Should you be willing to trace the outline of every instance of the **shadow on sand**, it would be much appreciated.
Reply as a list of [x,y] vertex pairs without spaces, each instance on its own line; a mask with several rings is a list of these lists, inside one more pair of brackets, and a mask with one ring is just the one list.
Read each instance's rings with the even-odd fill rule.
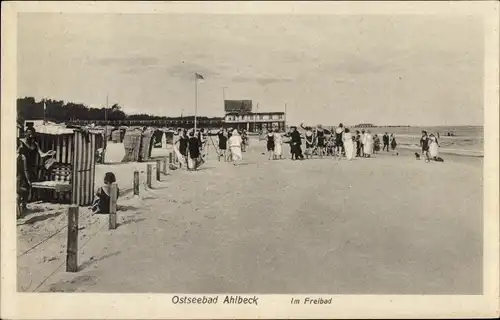
[[23,223],[18,224],[18,226],[21,225],[29,225],[33,224],[37,222],[43,221],[48,219],[57,217],[63,213],[63,211],[56,211],[58,212],[46,214],[37,216],[35,216],[27,220]]
[[112,253],[104,255],[96,259],[97,258],[92,257],[88,260],[84,262],[80,265],[78,269],[79,271],[83,270],[88,267],[96,263],[106,259],[113,256],[119,255],[121,252],[122,251],[117,251]]
[[117,205],[117,211],[125,212],[128,211],[134,211],[139,210],[139,208],[135,206],[125,205]]
[[144,218],[136,219],[133,218],[133,219],[126,220],[120,223],[118,223],[118,227],[121,226],[127,225],[129,224],[141,222],[147,219]]
[[216,168],[214,167],[208,166],[204,166],[199,168],[195,171],[201,171],[208,170]]

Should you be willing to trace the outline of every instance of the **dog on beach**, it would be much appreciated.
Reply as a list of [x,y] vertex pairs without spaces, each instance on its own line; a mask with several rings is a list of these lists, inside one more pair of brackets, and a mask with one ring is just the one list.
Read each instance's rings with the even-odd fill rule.
[[420,154],[415,152],[414,155],[415,153],[416,160],[420,160]]

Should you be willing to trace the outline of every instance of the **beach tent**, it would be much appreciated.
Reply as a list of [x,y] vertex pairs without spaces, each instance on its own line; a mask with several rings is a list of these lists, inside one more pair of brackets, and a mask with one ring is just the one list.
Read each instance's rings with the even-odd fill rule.
[[178,133],[174,130],[172,130],[170,129],[165,132],[166,142],[168,144],[173,144],[174,142],[174,136]]
[[106,125],[102,127],[107,135],[107,141],[112,141],[112,132],[115,128],[112,126]]
[[115,143],[121,143],[122,141],[122,136],[121,131],[120,129],[116,129],[111,133],[112,141]]
[[106,142],[104,137],[105,135],[104,129],[97,128],[93,127],[95,128],[87,128],[88,132],[95,135],[96,143],[96,148],[99,149],[104,149],[106,146]]
[[124,140],[125,155],[122,162],[126,162],[139,161],[139,159],[142,137],[142,129],[132,127],[127,129],[125,133]]
[[106,146],[105,134],[105,130],[104,127],[100,127],[93,125],[86,126],[72,125],[66,125],[66,128],[83,130],[95,135],[96,143],[96,148],[99,149],[104,149]]
[[66,202],[82,206],[86,206],[91,204],[93,200],[95,176],[95,166],[96,138],[98,134],[92,133],[87,130],[65,128],[64,126],[48,125],[35,127],[37,134],[36,139],[42,151],[55,150],[55,166],[49,171],[45,170],[44,165],[44,160],[37,156],[37,181],[33,183],[32,200],[36,200]]
[[162,147],[162,142],[164,134],[164,131],[161,129],[153,129],[153,134],[152,138],[154,142],[154,146],[153,147],[157,148]]
[[151,128],[146,128],[142,133],[141,147],[140,150],[139,161],[145,161],[150,160],[153,146],[153,137],[155,129]]

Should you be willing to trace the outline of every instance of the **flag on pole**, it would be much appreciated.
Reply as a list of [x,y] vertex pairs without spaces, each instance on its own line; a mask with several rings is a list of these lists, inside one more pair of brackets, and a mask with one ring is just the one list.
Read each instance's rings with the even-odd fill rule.
[[201,74],[195,73],[196,79],[199,80],[197,79],[201,80],[204,80],[204,78]]

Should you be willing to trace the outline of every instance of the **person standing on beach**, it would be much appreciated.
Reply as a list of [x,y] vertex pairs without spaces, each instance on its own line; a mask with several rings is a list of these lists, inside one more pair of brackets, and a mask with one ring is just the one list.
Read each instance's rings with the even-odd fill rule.
[[189,138],[187,134],[187,130],[185,129],[183,129],[180,133],[179,140],[178,138],[179,150],[180,154],[185,158],[187,164]]
[[366,133],[365,135],[365,130],[363,129],[361,130],[360,141],[360,156],[362,157],[366,156],[364,154],[364,144]]
[[228,138],[227,136],[227,132],[225,129],[221,128],[217,134],[218,138],[218,144],[220,152],[219,157],[223,157],[225,162],[227,162],[227,157],[226,153],[227,147],[227,142]]
[[420,140],[420,144],[422,151],[422,155],[425,156],[425,161],[428,162],[430,161],[429,156],[429,139],[426,131],[422,131],[422,136]]
[[439,155],[439,145],[438,140],[434,134],[430,134],[429,139],[429,150],[430,158],[434,160],[436,160]]
[[235,166],[237,165],[237,161],[241,161],[242,159],[242,151],[241,149],[242,141],[241,137],[236,129],[234,129],[231,136],[228,141],[228,143],[231,153],[233,164]]
[[399,155],[399,154],[396,150],[397,144],[396,139],[394,133],[392,133],[390,137],[390,141],[391,147],[393,154]]
[[335,130],[335,154],[338,160],[340,160],[342,156],[342,154],[344,150],[343,138],[344,132],[344,127],[342,123],[340,123],[338,127]]
[[370,130],[368,130],[364,137],[365,137],[363,143],[363,149],[364,157],[370,158],[372,153],[373,153],[373,137]]
[[286,138],[287,138],[284,142],[284,143],[289,144],[290,148],[290,159],[294,160],[294,155],[293,151],[294,151],[291,138],[291,133],[292,127],[290,127],[288,132],[284,132],[286,133],[282,136]]
[[389,146],[390,140],[389,136],[387,132],[385,132],[385,134],[383,136],[383,151],[385,151],[387,147],[387,151],[388,153],[389,151]]
[[245,129],[242,129],[240,137],[241,137],[242,141],[242,152],[246,152],[247,138],[247,134]]
[[323,157],[325,153],[325,149],[326,145],[325,140],[325,134],[321,124],[319,124],[317,125],[316,136],[316,144],[318,148],[318,153],[321,159]]
[[358,130],[356,130],[356,133],[354,138],[355,142],[356,152],[356,157],[360,157],[361,155],[361,140],[360,131]]
[[274,144],[275,146],[274,151],[274,155],[276,159],[283,159],[283,153],[282,149],[283,141],[281,134],[277,128],[274,133]]
[[377,134],[375,134],[374,137],[374,154],[378,153],[380,150],[380,140]]
[[198,132],[197,136],[199,140],[200,151],[200,155],[201,153],[202,155],[205,148],[206,142],[205,129],[203,128],[201,128]]
[[274,152],[275,144],[274,139],[275,137],[273,132],[271,131],[273,130],[269,130],[267,134],[267,144],[266,144],[269,157],[269,160],[274,160]]
[[314,135],[311,127],[307,126],[304,127],[302,123],[301,125],[301,129],[302,127],[305,131],[306,129],[305,136],[306,147],[305,151],[306,159],[312,158],[312,151],[314,147]]
[[25,132],[25,139],[18,139],[19,145],[17,152],[17,172],[16,176],[17,186],[17,194],[18,216],[23,216],[27,209],[27,205],[32,187],[32,183],[36,181],[38,169],[37,164],[37,157],[44,158],[55,155],[57,151],[51,150],[43,153],[36,140],[36,130],[32,127],[28,127]]
[[200,138],[201,137],[195,137],[195,133],[192,130],[189,134],[188,149],[189,153],[188,164],[188,170],[195,171],[196,171],[200,164],[201,147]]
[[349,129],[345,127],[344,136],[343,138],[344,140],[345,154],[348,161],[349,159],[349,161],[353,159],[355,155],[355,152],[354,141],[352,138],[352,136]]
[[304,158],[301,147],[301,136],[296,127],[294,126],[292,127],[291,128],[291,135],[290,133],[291,140],[292,156],[292,160],[303,160]]

